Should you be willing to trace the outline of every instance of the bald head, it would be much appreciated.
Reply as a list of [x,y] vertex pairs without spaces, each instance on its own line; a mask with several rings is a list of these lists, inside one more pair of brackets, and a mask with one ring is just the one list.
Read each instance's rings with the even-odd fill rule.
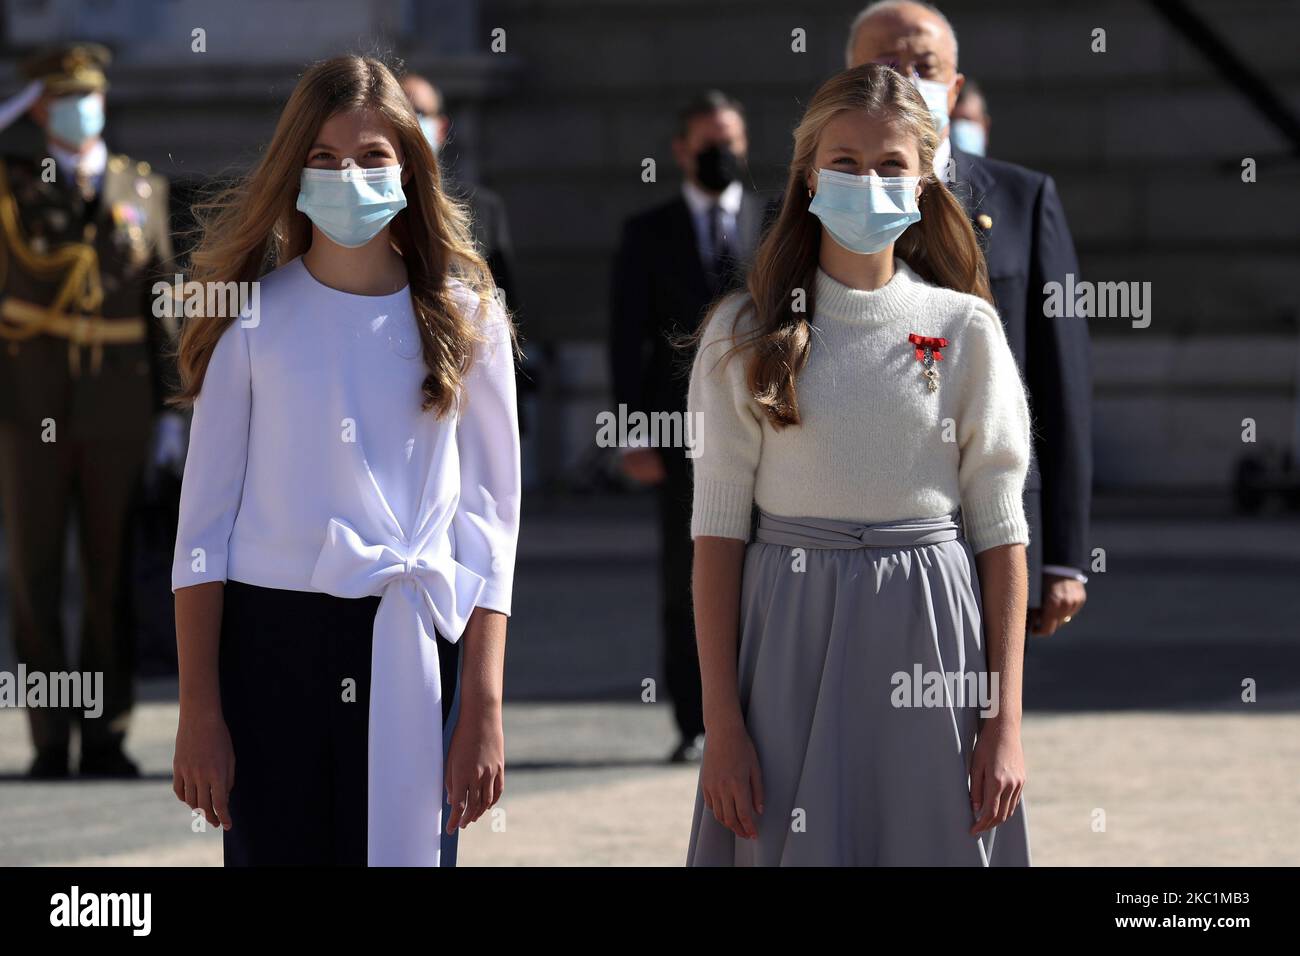
[[873,62],[890,62],[908,73],[914,68],[923,78],[951,80],[957,71],[957,39],[949,21],[935,6],[911,0],[880,0],[863,9],[853,21],[846,50],[847,66],[852,67]]
[[941,137],[948,136],[948,121],[964,83],[964,78],[957,70],[957,42],[955,33],[945,16],[931,4],[906,0],[881,0],[866,7],[853,22],[846,53],[849,68],[873,63],[891,66],[906,76],[919,78],[918,87],[928,106]]

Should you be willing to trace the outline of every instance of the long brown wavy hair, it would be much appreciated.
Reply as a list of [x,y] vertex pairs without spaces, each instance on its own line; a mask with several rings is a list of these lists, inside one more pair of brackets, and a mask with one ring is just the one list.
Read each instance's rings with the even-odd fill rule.
[[[454,406],[462,382],[472,363],[474,343],[482,336],[462,311],[446,281],[451,276],[463,281],[478,297],[483,309],[496,289],[487,265],[472,242],[467,209],[444,193],[437,161],[393,72],[377,58],[346,54],[317,63],[305,72],[290,96],[263,157],[246,176],[211,199],[194,205],[201,237],[192,255],[189,282],[250,282],[307,251],[313,239],[310,219],[296,209],[301,171],[321,126],[332,115],[366,108],[381,114],[396,132],[409,180],[403,186],[408,205],[389,224],[389,238],[404,260],[427,373],[422,384],[422,407],[441,416]],[[177,354],[181,386],[171,403],[190,406],[200,392],[213,349],[235,316],[202,316],[186,320]]]
[[[992,303],[985,260],[962,206],[933,172],[933,158],[939,140],[927,107],[911,82],[889,66],[868,64],[838,72],[819,88],[794,132],[794,150],[780,213],[759,246],[746,284],[747,297],[735,317],[754,316],[753,332],[731,348],[721,360],[742,349],[748,352],[746,372],[749,390],[774,428],[800,424],[796,379],[808,360],[810,341],[809,317],[815,313],[814,290],[822,236],[821,221],[808,210],[811,202],[807,185],[824,128],[835,116],[846,110],[859,110],[891,121],[916,140],[923,184],[918,204],[922,217],[899,237],[893,250],[920,276],[935,285],[978,296]],[[806,311],[794,311],[794,290],[804,290]],[[722,302],[716,303],[700,330],[701,337]]]

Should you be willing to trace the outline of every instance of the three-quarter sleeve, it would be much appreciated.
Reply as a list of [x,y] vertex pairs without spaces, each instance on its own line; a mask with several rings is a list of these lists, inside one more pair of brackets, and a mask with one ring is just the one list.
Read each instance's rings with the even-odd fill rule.
[[1029,531],[1024,508],[1023,494],[1032,451],[1031,424],[1024,385],[997,313],[986,303],[978,301],[961,335],[961,343],[953,361],[963,367],[957,435],[959,446],[959,485],[965,530],[975,552],[1006,544],[1029,543]]
[[237,319],[223,332],[211,356],[198,397],[194,403],[188,453],[183,474],[178,527],[172,574],[172,590],[227,579],[230,537],[242,499],[247,465],[252,389],[248,340],[241,321]]
[[520,448],[513,344],[504,312],[498,302],[488,302],[485,315],[480,304],[482,342],[476,343],[476,357],[464,380],[457,427],[457,441],[460,471],[460,490],[457,508],[452,522],[456,560],[482,577],[486,582],[476,606],[510,614],[515,557],[520,517],[521,489]]
[[698,436],[694,460],[694,483],[691,537],[711,536],[749,540],[756,472],[762,445],[761,414],[746,385],[746,355],[743,351],[727,354],[735,343],[735,335],[745,336],[745,325],[734,322],[745,297],[737,295],[717,307],[702,338],[692,367],[687,407]]

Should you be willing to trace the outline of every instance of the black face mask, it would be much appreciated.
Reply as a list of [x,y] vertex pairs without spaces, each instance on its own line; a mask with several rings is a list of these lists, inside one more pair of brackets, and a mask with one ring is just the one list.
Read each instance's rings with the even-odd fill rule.
[[740,177],[742,166],[741,160],[729,146],[714,145],[706,148],[697,153],[695,158],[696,168],[696,177],[701,186],[713,192],[721,192]]

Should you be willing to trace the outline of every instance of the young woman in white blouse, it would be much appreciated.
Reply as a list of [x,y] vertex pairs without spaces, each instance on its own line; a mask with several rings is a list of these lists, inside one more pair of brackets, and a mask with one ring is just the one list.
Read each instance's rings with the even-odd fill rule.
[[[464,212],[441,191],[437,162],[394,75],[374,59],[346,55],[311,67],[294,90],[262,159],[244,181],[211,206],[190,279],[206,284],[261,281],[256,311],[188,317],[180,345],[181,401],[194,408],[173,573],[180,663],[180,719],[173,788],[180,799],[223,829],[226,864],[309,863],[439,865],[443,837],[477,819],[498,801],[503,787],[502,670],[520,506],[513,330],[470,238]],[[444,752],[458,643],[464,648],[458,688],[459,714]]]
[[991,299],[983,259],[963,210],[932,170],[937,135],[924,102],[908,79],[885,66],[869,65],[838,73],[816,93],[794,135],[794,153],[781,212],[757,254],[746,291],[719,303],[703,328],[690,384],[689,410],[700,417],[692,528],[695,545],[694,594],[706,717],[706,743],[688,859],[692,865],[1028,865],[1020,724],[1028,532],[1021,499],[1030,456],[1030,423],[1022,382]]

